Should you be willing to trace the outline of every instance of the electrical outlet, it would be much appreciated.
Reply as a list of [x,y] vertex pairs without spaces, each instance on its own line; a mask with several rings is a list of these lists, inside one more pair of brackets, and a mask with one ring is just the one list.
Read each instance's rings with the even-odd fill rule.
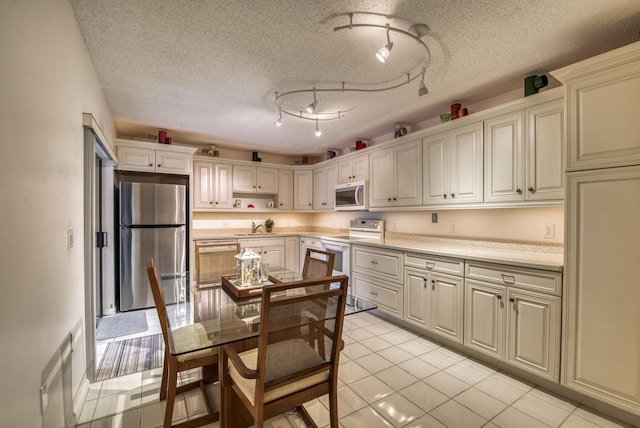
[[438,223],[438,213],[432,213],[432,217],[431,219],[432,223]]
[[74,232],[72,227],[68,227],[70,228],[67,228],[67,249],[71,249],[74,245]]
[[450,225],[450,231],[452,234],[456,234],[457,232],[457,227],[456,222],[451,222]]
[[547,223],[545,224],[544,225],[544,239],[554,239],[555,237],[555,224],[551,223]]
[[398,227],[397,222],[398,221],[393,221],[392,224],[392,230],[396,231]]
[[228,221],[224,220],[226,221],[223,221],[223,228],[228,228]]

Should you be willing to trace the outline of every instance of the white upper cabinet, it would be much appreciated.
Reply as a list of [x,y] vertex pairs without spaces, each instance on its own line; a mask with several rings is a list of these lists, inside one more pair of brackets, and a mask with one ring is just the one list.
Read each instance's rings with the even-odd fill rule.
[[338,179],[339,183],[345,183],[354,181],[367,180],[369,179],[369,157],[367,153],[352,156],[347,159],[339,161],[338,166],[339,175]]
[[564,196],[564,110],[561,95],[555,91],[559,96],[551,96],[547,93],[533,96],[532,98],[547,97],[548,101],[534,102],[528,108],[523,108],[487,119],[484,125],[485,168],[484,182],[485,188],[484,200],[489,203],[496,202],[546,201],[563,200]]
[[526,109],[527,118],[526,122],[525,165],[526,173],[525,192],[526,200],[536,201],[541,200],[564,200],[565,176],[564,172],[565,162],[564,113],[564,104],[561,96],[550,101]]
[[422,204],[422,139],[418,139],[387,149],[375,151],[370,154],[370,207],[416,206]]
[[482,121],[457,128],[448,132],[437,134],[424,138],[423,149],[423,163],[425,167],[423,191],[423,201],[425,205],[433,205],[471,203],[483,202],[483,148]]
[[277,208],[285,210],[293,210],[293,195],[294,183],[293,170],[289,169],[280,169],[279,174],[278,197]]
[[485,173],[484,178],[484,200],[488,202],[495,201],[503,201],[524,200],[524,121],[525,123],[524,112],[520,110],[485,120],[484,127]]
[[294,210],[313,210],[313,171],[310,169],[294,169]]
[[331,210],[335,208],[335,185],[338,184],[338,165],[334,162],[333,162],[313,170],[313,209],[318,210]]
[[550,73],[564,84],[567,110],[567,138],[568,148],[567,171],[640,164],[640,42],[629,45]]
[[274,194],[278,194],[278,183],[279,177],[277,168],[262,167],[258,167],[246,165],[234,165],[233,170],[233,191],[241,193],[251,193]]
[[199,160],[194,161],[194,185],[193,208],[196,210],[202,210],[232,208],[232,189],[231,184],[232,178],[232,165],[230,164]]
[[196,149],[182,146],[164,145],[131,140],[116,139],[116,151],[119,162],[116,169],[123,170],[146,172],[153,172],[171,174],[189,175],[191,170],[192,156]]

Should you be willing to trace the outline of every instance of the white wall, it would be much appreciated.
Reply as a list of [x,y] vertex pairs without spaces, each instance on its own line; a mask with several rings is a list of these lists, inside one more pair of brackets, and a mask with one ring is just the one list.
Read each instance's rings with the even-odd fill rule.
[[[0,126],[2,153],[0,157],[0,222],[0,264],[2,297],[0,301],[0,365],[3,369],[0,385],[0,427],[20,427],[61,426],[58,396],[50,398],[52,410],[41,416],[39,389],[47,365],[56,360],[58,349],[74,328],[80,326],[79,334],[84,335],[83,232],[83,139],[82,112],[92,112],[107,136],[113,137],[113,121],[70,7],[67,0],[0,1]],[[76,394],[84,371],[84,338],[74,341],[74,355],[72,359],[72,393]],[[67,250],[65,233],[70,226],[74,230],[75,246]]]

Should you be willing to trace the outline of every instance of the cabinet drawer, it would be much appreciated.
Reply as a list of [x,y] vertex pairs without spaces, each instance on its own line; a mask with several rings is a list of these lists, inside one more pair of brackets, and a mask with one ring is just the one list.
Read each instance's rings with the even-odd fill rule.
[[404,253],[404,264],[405,266],[428,270],[434,272],[444,273],[457,276],[463,276],[464,272],[464,261],[462,260],[451,259],[435,257],[427,255],[412,253]]
[[261,238],[243,239],[239,239],[238,242],[242,248],[265,247],[282,247],[285,245],[284,241],[284,237],[280,237],[278,238]]
[[513,287],[517,287],[561,296],[562,278],[561,273],[534,269],[517,268],[512,266],[488,264],[476,262],[466,262],[466,278],[475,279]]
[[402,253],[393,251],[373,249],[366,247],[359,247],[355,246],[353,252],[353,268],[355,272],[359,272],[370,275],[375,275],[400,284],[402,281]]
[[379,309],[398,317],[403,318],[403,307],[402,288],[388,287],[382,286],[374,280],[356,273],[352,276],[353,286],[356,296],[377,305]]

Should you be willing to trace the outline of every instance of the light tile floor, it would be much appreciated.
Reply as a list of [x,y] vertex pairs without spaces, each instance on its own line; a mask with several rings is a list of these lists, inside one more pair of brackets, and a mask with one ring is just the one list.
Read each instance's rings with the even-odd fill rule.
[[[602,415],[588,408],[555,396],[537,387],[440,345],[424,337],[397,326],[370,313],[362,313],[345,317],[344,336],[345,348],[341,356],[339,375],[339,414],[341,427],[399,427],[510,428],[559,427],[566,428],[631,427],[629,425]],[[79,418],[79,428],[149,428],[162,426],[165,403],[157,401],[162,369],[157,369],[93,383]],[[202,395],[197,390],[180,395],[174,411],[174,422],[198,416],[206,410]],[[324,427],[329,425],[328,401],[326,396],[304,405],[319,426]],[[291,411],[266,421],[265,427],[291,428],[304,426],[296,411]],[[147,311],[150,332],[160,332],[155,311]],[[211,384],[210,391],[214,407],[219,407],[219,388]],[[181,380],[186,381],[190,376],[181,374]],[[207,427],[219,427],[217,422]]]

